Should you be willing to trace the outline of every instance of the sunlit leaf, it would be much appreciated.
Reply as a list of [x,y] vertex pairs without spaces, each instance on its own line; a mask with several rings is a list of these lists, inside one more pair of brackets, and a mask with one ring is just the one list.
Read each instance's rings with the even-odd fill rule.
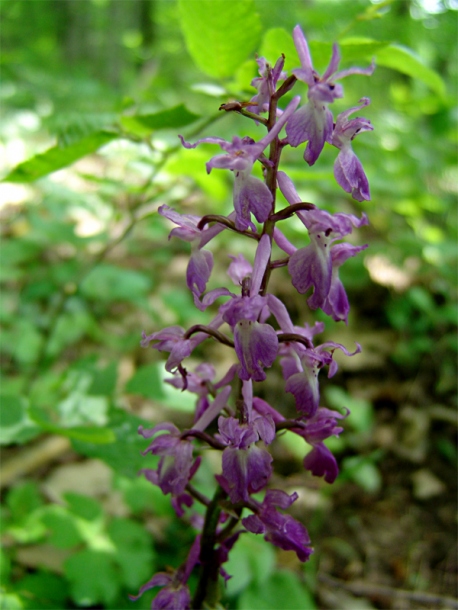
[[113,443],[116,439],[113,431],[107,428],[92,427],[86,426],[79,426],[65,427],[48,421],[42,410],[34,407],[29,410],[29,414],[33,422],[37,424],[44,431],[56,434],[81,441],[99,444]]
[[264,583],[259,583],[253,582],[242,594],[238,602],[238,608],[241,610],[283,610],[286,608],[301,608],[301,610],[314,610],[316,607],[311,594],[299,580],[295,573],[285,570],[277,570]]
[[6,445],[14,443],[22,443],[26,442],[40,433],[40,429],[29,417],[27,410],[27,403],[25,399],[19,395],[2,393],[0,397],[1,410],[0,445]]
[[445,83],[438,73],[424,64],[420,58],[418,57],[409,49],[400,45],[390,44],[390,45],[376,52],[376,64],[387,67],[419,80],[423,82],[438,95],[444,98],[446,93]]
[[226,78],[234,75],[235,70],[256,50],[260,38],[261,26],[260,18],[255,8],[254,0],[236,0],[229,2],[225,0],[180,0],[179,4],[181,27],[183,31],[188,51],[199,68],[207,74],[217,78]]
[[182,104],[172,108],[155,113],[147,114],[142,114],[126,115],[121,117],[120,121],[123,128],[140,136],[147,135],[154,131],[162,129],[174,129],[186,126],[194,122],[200,118],[199,115],[192,113]]
[[65,574],[70,582],[72,598],[79,606],[93,606],[102,602],[108,604],[115,599],[120,587],[119,578],[113,562],[112,556],[104,552],[86,549],[71,556],[65,563]]
[[32,182],[47,175],[72,164],[76,161],[85,156],[95,152],[100,148],[117,137],[117,134],[105,131],[101,131],[92,134],[74,143],[67,147],[54,146],[46,151],[31,158],[22,163],[12,170],[3,180],[5,182]]

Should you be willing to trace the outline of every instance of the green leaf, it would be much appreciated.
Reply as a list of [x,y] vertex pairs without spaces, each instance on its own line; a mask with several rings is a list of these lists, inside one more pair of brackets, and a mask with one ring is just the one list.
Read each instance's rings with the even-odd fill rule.
[[242,594],[238,602],[238,606],[239,610],[282,610],[289,609],[314,610],[316,606],[310,593],[300,582],[297,576],[292,572],[285,570],[278,570],[271,575],[267,580],[262,583],[252,583]]
[[265,541],[262,537],[250,534],[241,537],[234,548],[231,552],[227,563],[226,568],[231,577],[227,584],[228,595],[232,596],[237,594],[246,588],[249,583],[254,582],[261,584],[270,577],[275,567],[275,552],[271,544]]
[[137,476],[139,469],[153,467],[157,462],[157,458],[145,457],[140,454],[147,446],[147,442],[138,433],[139,424],[148,426],[147,422],[116,408],[111,415],[109,423],[110,430],[115,436],[116,442],[108,444],[102,444],[74,439],[72,443],[75,450],[79,453],[86,456],[101,459],[111,467],[119,474],[133,478]]
[[77,516],[89,521],[94,521],[103,518],[103,511],[99,503],[94,499],[84,495],[73,492],[65,492],[64,497],[69,506],[69,510]]
[[147,580],[153,571],[153,561],[154,555],[152,549],[152,542],[150,537],[145,530],[143,526],[131,520],[123,518],[115,518],[109,525],[108,532],[116,547],[116,562],[120,567],[123,574],[123,580],[128,589],[135,590]]
[[0,400],[1,410],[0,445],[5,445],[15,443],[23,443],[29,440],[38,434],[40,430],[30,419],[27,412],[27,404],[24,398],[20,396],[12,394],[0,394]]
[[96,151],[109,142],[118,137],[117,134],[105,131],[99,131],[79,140],[67,147],[54,146],[43,153],[37,155],[25,161],[12,170],[2,181],[22,183],[32,182],[49,174],[72,164],[81,158]]
[[[20,595],[23,606],[19,607],[29,610],[57,610],[65,608],[68,596],[68,586],[64,579],[59,576],[43,571],[39,571],[32,574],[28,574],[15,584],[15,588]],[[8,610],[13,610],[17,606],[7,606]]]
[[21,600],[19,596],[15,594],[7,593],[0,592],[0,610],[23,610],[24,607]]
[[65,549],[73,547],[83,541],[82,537],[75,522],[74,516],[61,506],[57,505],[45,506],[41,519],[44,524],[50,531],[48,542],[58,548]]
[[110,554],[103,552],[86,549],[71,556],[65,563],[65,572],[67,577],[70,582],[72,598],[78,606],[94,606],[101,603],[109,604],[113,602],[119,591],[119,576],[114,565]]
[[156,400],[162,400],[165,398],[165,394],[163,390],[163,379],[162,381],[163,367],[159,364],[156,363],[143,366],[139,368],[131,379],[127,383],[125,388],[126,392],[139,395]]
[[440,97],[444,98],[446,94],[446,89],[445,84],[440,75],[435,71],[422,63],[422,60],[418,57],[409,49],[399,45],[391,44],[376,53],[376,64],[387,67],[419,80],[423,82]]
[[140,136],[147,135],[156,130],[163,129],[174,129],[186,126],[198,120],[201,117],[191,112],[182,104],[169,109],[152,114],[134,115],[126,115],[121,117],[120,122],[123,128]]
[[101,264],[91,270],[81,284],[81,290],[84,295],[95,300],[104,302],[123,301],[137,302],[147,296],[148,292],[151,288],[151,280],[146,274],[136,271],[122,268],[107,264]]
[[208,75],[221,79],[233,76],[237,69],[257,47],[260,39],[261,23],[259,15],[255,9],[255,2],[251,0],[234,0],[230,2],[223,0],[179,0],[179,6],[181,26],[189,53],[199,68]]
[[14,522],[18,523],[25,519],[37,509],[44,504],[36,484],[32,482],[25,482],[11,489],[7,496],[6,503],[11,512]]
[[272,28],[265,33],[259,53],[261,57],[265,57],[273,66],[282,53],[285,55],[285,70],[290,70],[299,67],[299,61],[291,33],[282,28]]
[[36,407],[29,408],[29,414],[32,420],[44,430],[48,432],[53,433],[73,439],[96,444],[109,444],[114,442],[116,438],[112,430],[107,428],[103,428],[84,426],[79,426],[65,427],[48,421],[44,412]]
[[341,49],[343,62],[348,65],[353,65],[357,63],[366,61],[370,62],[377,52],[379,52],[388,46],[387,42],[372,40],[374,39],[363,37],[351,37],[338,42]]

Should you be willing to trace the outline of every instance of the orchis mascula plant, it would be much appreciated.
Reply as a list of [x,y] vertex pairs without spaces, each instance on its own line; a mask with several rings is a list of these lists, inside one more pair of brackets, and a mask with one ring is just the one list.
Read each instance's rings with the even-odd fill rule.
[[[272,457],[267,448],[278,432],[287,429],[303,438],[311,447],[304,460],[304,468],[332,483],[338,474],[337,462],[323,440],[340,433],[342,414],[320,406],[318,374],[324,366],[332,378],[338,367],[332,356],[336,349],[350,356],[360,351],[359,344],[351,354],[343,345],[331,341],[315,345],[315,336],[324,330],[323,322],[295,327],[284,303],[267,289],[272,270],[286,265],[293,285],[300,294],[313,290],[306,303],[313,310],[320,308],[335,320],[347,321],[349,302],[339,276],[339,266],[365,248],[340,241],[355,228],[367,224],[367,218],[340,213],[331,214],[301,200],[290,178],[279,168],[282,149],[307,142],[304,158],[309,165],[315,164],[326,142],[339,149],[333,170],[338,184],[360,202],[370,198],[367,177],[350,144],[357,133],[373,129],[368,119],[349,116],[369,104],[367,97],[334,119],[328,105],[343,95],[342,87],[333,82],[349,74],[371,74],[374,66],[338,71],[339,51],[335,44],[330,65],[321,78],[313,68],[307,42],[299,25],[292,36],[302,65],[289,76],[283,70],[284,56],[272,67],[262,58],[257,60],[261,76],[251,82],[258,92],[248,103],[233,102],[222,106],[264,125],[268,133],[258,141],[236,135],[230,143],[218,137],[206,137],[190,144],[180,136],[184,148],[192,149],[202,143],[218,144],[223,151],[208,161],[206,170],[227,169],[234,173],[233,212],[226,217],[212,214],[202,217],[180,214],[164,204],[158,212],[177,226],[169,233],[192,244],[186,279],[197,309],[204,311],[221,297],[226,298],[209,325],[195,325],[186,330],[176,325],[142,337],[142,346],[169,353],[165,369],[174,376],[166,380],[172,385],[197,396],[193,428],[181,431],[172,423],[162,423],[149,430],[138,430],[150,443],[145,451],[160,457],[157,469],[143,469],[145,477],[170,497],[179,518],[190,512],[190,522],[199,530],[185,563],[175,571],[158,573],[140,589],[139,595],[152,587],[163,587],[153,601],[153,609],[215,608],[218,604],[218,577],[230,578],[223,567],[234,544],[245,531],[261,535],[278,548],[294,551],[302,562],[314,552],[305,526],[284,512],[299,496],[268,488],[262,501],[252,496],[266,488],[272,475]],[[227,273],[237,289],[222,287],[205,292],[213,268],[213,254],[205,247],[218,234],[227,228],[257,242],[253,264],[241,254],[232,254]],[[266,380],[266,370],[279,358],[286,392],[293,394],[298,412],[293,420],[281,414],[281,405],[271,405],[254,393],[253,383]],[[218,380],[212,363],[202,363],[191,373],[182,364],[202,342],[210,338],[235,350],[234,364]],[[204,445],[221,451],[221,474],[216,475],[214,497],[206,498],[191,482],[202,460],[198,453]],[[276,225],[294,214],[301,220],[309,237],[308,245],[294,246]],[[299,79],[308,85],[308,101],[301,106],[299,97],[294,97],[282,111],[277,104],[292,89]],[[192,600],[187,580],[197,565],[201,573]],[[275,205],[278,187],[290,206],[277,211]],[[207,507],[204,519],[191,512],[195,501]],[[262,164],[264,181],[250,174],[256,161]],[[272,243],[287,255],[272,261]],[[285,126],[286,137],[279,136]]]

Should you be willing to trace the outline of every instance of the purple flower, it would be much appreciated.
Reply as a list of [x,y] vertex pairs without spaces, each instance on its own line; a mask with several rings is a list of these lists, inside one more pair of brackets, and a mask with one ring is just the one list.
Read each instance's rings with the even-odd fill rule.
[[270,100],[272,95],[275,91],[278,80],[284,80],[287,73],[282,71],[286,59],[282,56],[277,61],[273,69],[269,64],[264,57],[256,59],[259,69],[260,76],[252,80],[251,85],[257,89],[258,93],[250,101],[254,104],[247,107],[248,111],[258,114],[262,112],[268,112]]
[[351,142],[356,135],[365,131],[372,131],[373,127],[368,119],[357,117],[349,120],[348,116],[354,112],[368,105],[371,101],[367,98],[361,98],[359,106],[354,107],[338,115],[332,139],[332,144],[340,149],[334,165],[334,174],[337,182],[346,192],[351,193],[352,197],[359,201],[370,200],[370,195],[369,184],[361,163],[355,154],[352,149]]
[[234,193],[234,208],[236,215],[235,223],[238,230],[246,230],[250,227],[254,232],[256,228],[251,220],[250,213],[254,215],[257,221],[262,223],[266,221],[271,211],[273,200],[272,194],[264,182],[250,175],[253,166],[264,150],[280,132],[283,126],[299,104],[300,98],[295,96],[282,115],[266,136],[257,142],[248,137],[242,138],[235,136],[232,142],[228,142],[220,138],[214,137],[201,138],[193,144],[187,142],[180,136],[183,145],[187,148],[193,148],[202,143],[219,144],[226,153],[213,157],[206,165],[208,174],[213,169],[228,169],[234,172],[235,176]]
[[256,534],[264,534],[264,538],[276,546],[284,550],[291,550],[295,551],[300,561],[307,561],[314,550],[310,546],[310,538],[306,529],[302,524],[289,515],[282,514],[277,511],[276,507],[284,509],[288,508],[298,497],[297,492],[290,496],[286,493],[280,490],[268,490],[262,504],[257,503],[257,512],[254,514],[242,519],[242,523],[247,530]]
[[165,366],[166,370],[171,373],[175,372],[183,360],[190,355],[193,349],[193,342],[189,339],[184,339],[185,332],[183,328],[178,326],[172,326],[148,335],[142,332],[142,336],[141,347],[147,347],[151,341],[159,341],[152,347],[160,351],[166,351],[170,353]]
[[[222,477],[217,477],[218,482],[228,491],[232,503],[249,500],[249,494],[259,491],[266,485],[271,475],[272,469],[271,465],[272,457],[266,450],[254,445],[260,438],[266,442],[271,442],[275,434],[275,426],[271,419],[258,417],[253,423],[245,424],[240,424],[238,420],[232,417],[220,417],[218,421],[219,429],[219,440],[228,446],[223,450],[222,463]],[[257,419],[267,420],[261,422]]]
[[247,277],[251,277],[253,270],[252,265],[246,260],[242,254],[238,254],[237,256],[229,255],[232,260],[228,268],[227,273],[235,285],[241,285],[242,281]]
[[326,105],[343,96],[343,90],[341,85],[337,85],[333,82],[352,74],[372,74],[374,66],[364,69],[354,67],[347,70],[337,71],[340,60],[338,45],[334,44],[330,63],[322,77],[314,70],[308,45],[305,37],[299,25],[293,29],[293,37],[302,68],[293,70],[293,74],[308,85],[308,103],[297,110],[287,122],[286,129],[289,144],[295,147],[308,140],[304,158],[309,165],[314,165],[322,150],[325,142],[331,143],[333,127],[333,115]]
[[332,271],[329,291],[322,308],[323,311],[337,321],[348,321],[348,315],[350,307],[347,295],[343,285],[339,277],[338,270],[341,265],[349,258],[354,256],[368,247],[368,245],[358,246],[354,246],[347,244],[337,244],[331,248]]
[[[355,247],[348,244],[342,244],[332,247],[333,242],[341,239],[352,232],[353,227],[360,227],[368,224],[367,217],[364,213],[360,219],[353,215],[339,213],[332,215],[323,210],[315,209],[302,212],[298,212],[298,216],[307,228],[310,239],[310,245],[297,250],[291,254],[288,265],[288,269],[292,279],[292,283],[299,293],[304,293],[313,286],[314,292],[307,302],[312,309],[322,308],[336,320],[346,320],[349,308],[344,289],[339,279],[338,269],[343,262],[366,247]],[[298,203],[300,199],[289,177],[283,172],[278,172],[277,178],[280,189],[287,200],[290,204]]]
[[223,230],[222,225],[217,226],[217,232],[214,227],[201,231],[197,226],[200,220],[199,217],[192,215],[183,215],[176,212],[167,205],[163,205],[158,210],[160,214],[179,226],[172,230],[169,235],[169,239],[174,236],[186,241],[191,242],[192,247],[191,256],[187,267],[186,278],[188,287],[197,298],[205,291],[207,283],[210,277],[213,266],[213,256],[211,252],[201,248],[212,238],[219,232]]
[[183,493],[187,484],[195,472],[200,462],[196,461],[193,465],[192,456],[193,450],[191,441],[181,438],[181,431],[172,423],[165,422],[156,426],[150,430],[144,430],[143,426],[139,426],[139,433],[145,438],[150,438],[160,431],[166,431],[170,433],[157,436],[142,454],[146,455],[149,451],[153,455],[161,456],[157,470],[145,469],[141,471],[149,481],[159,486],[164,494],[172,493],[177,496]]
[[316,444],[310,453],[306,455],[303,462],[304,468],[311,471],[314,476],[324,476],[325,481],[329,483],[333,483],[337,476],[339,471],[336,459],[328,448],[321,442]]
[[[282,351],[284,355],[281,360],[283,376],[286,381],[285,386],[286,392],[293,393],[297,408],[302,417],[312,418],[318,410],[320,397],[318,378],[319,371],[325,366],[329,366],[328,377],[332,377],[337,371],[337,365],[333,358],[334,349],[339,349],[349,356],[354,355],[362,350],[358,343],[355,352],[351,353],[342,345],[334,342],[327,342],[317,347],[306,348],[299,344],[282,345]],[[330,352],[325,351],[330,348]]]

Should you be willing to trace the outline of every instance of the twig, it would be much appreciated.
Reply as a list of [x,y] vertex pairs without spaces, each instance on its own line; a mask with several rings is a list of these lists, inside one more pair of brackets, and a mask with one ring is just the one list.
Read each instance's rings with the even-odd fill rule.
[[351,582],[346,582],[332,577],[326,574],[320,573],[318,576],[319,581],[330,586],[343,589],[358,596],[371,597],[385,597],[403,599],[423,604],[431,604],[438,608],[439,607],[458,609],[458,599],[420,591],[411,591],[380,585],[375,585],[359,581]]

